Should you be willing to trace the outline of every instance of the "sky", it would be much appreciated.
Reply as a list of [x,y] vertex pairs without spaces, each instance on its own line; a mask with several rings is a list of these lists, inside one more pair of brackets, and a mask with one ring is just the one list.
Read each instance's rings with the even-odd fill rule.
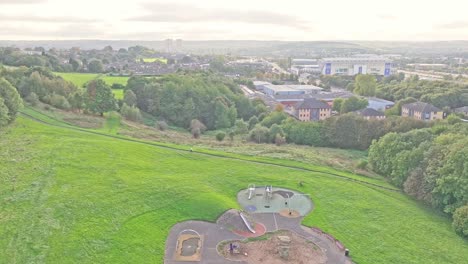
[[229,0],[92,0],[0,0],[0,40],[57,40],[80,39],[133,40],[163,40],[167,38],[189,40],[280,40],[303,41],[326,40],[368,40],[421,41],[444,40],[468,40],[468,0],[328,0],[322,1],[306,0]]

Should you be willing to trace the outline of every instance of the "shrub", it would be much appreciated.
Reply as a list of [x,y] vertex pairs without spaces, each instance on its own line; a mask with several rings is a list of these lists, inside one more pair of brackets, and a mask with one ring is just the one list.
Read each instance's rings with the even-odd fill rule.
[[282,136],[278,133],[277,135],[276,133],[275,139],[274,141],[277,146],[280,146],[284,144],[285,142],[286,144],[286,140],[284,136]]
[[220,132],[216,134],[216,139],[219,141],[223,141],[225,137],[226,134],[224,132]]
[[270,129],[269,132],[269,142],[272,143],[276,143],[276,140],[278,134],[280,137],[284,137],[284,133],[282,128],[278,125],[277,124],[273,124]]
[[158,130],[163,131],[167,130],[168,128],[168,124],[164,121],[158,121],[157,123],[156,121],[156,126]]
[[207,128],[203,123],[196,119],[193,119],[192,121],[191,119],[190,130],[194,138],[199,138],[199,137]]
[[356,166],[358,169],[366,169],[367,165],[368,165],[368,161],[366,160],[360,160]]
[[455,210],[454,214],[453,215],[453,222],[452,224],[455,231],[459,234],[464,237],[468,237],[468,205],[465,205]]
[[235,129],[237,134],[247,134],[249,130],[249,124],[248,124],[242,120],[236,120],[235,125]]
[[249,120],[248,122],[249,126],[249,130],[253,129],[255,126],[259,121],[257,117],[256,116],[252,116]]
[[38,104],[39,100],[39,99],[36,93],[32,92],[24,99],[28,102],[33,106],[36,106]]
[[68,101],[64,96],[56,94],[52,94],[48,99],[49,100],[49,104],[55,107],[60,109],[67,110],[71,108],[71,106]]
[[231,130],[228,134],[231,141],[233,141],[236,133],[234,132],[236,131]]
[[269,139],[269,129],[260,125],[257,125],[250,133],[250,140],[259,143],[267,143]]
[[133,106],[128,106],[128,105],[124,103],[120,111],[121,115],[126,119],[131,121],[138,122],[142,120],[142,116],[140,111],[137,107]]

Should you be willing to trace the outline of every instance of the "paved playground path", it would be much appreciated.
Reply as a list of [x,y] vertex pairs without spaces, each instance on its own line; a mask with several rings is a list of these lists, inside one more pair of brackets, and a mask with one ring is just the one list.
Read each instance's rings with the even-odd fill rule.
[[[208,264],[231,264],[235,263],[242,264],[247,263],[242,261],[230,261],[219,255],[217,251],[217,245],[221,242],[227,240],[242,240],[244,238],[233,233],[229,230],[219,224],[201,221],[187,221],[176,224],[171,230],[166,242],[165,260],[164,264],[187,264],[191,263]],[[289,230],[315,243],[323,250],[327,257],[327,263],[332,264],[348,264],[352,263],[350,259],[344,256],[344,251],[340,249],[336,246],[335,242],[330,240],[326,235],[315,232],[310,228],[300,225],[304,217],[294,218],[290,218],[284,217],[277,213],[256,213],[250,215],[253,221],[262,223],[266,228],[268,232],[273,232],[279,230]],[[174,253],[179,233],[186,229],[193,229],[204,236],[201,261],[197,262],[180,262],[174,260]],[[232,213],[231,209],[222,214]],[[240,217],[237,221],[242,221]]]

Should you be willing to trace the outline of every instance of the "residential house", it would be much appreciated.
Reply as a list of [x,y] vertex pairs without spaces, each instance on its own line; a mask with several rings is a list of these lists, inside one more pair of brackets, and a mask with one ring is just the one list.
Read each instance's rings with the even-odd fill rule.
[[385,119],[385,115],[383,112],[376,110],[372,108],[367,108],[360,110],[354,112],[368,120],[372,119],[376,119],[380,120],[381,119]]
[[456,113],[460,113],[467,117],[468,117],[468,106],[463,106],[465,107],[455,108],[454,111]]
[[331,106],[324,102],[318,100],[314,98],[307,98],[302,102],[298,103],[295,107],[294,112],[295,116],[301,121],[305,122],[310,121],[315,121],[327,119],[331,116]]
[[444,112],[440,109],[430,104],[422,102],[413,102],[415,103],[406,104],[402,106],[401,115],[404,117],[410,117],[419,120],[429,121],[432,120],[443,119],[445,116]]

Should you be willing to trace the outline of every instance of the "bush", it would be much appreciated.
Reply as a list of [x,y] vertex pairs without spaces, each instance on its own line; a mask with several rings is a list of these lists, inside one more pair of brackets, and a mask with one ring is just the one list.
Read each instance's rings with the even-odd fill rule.
[[269,139],[269,129],[260,125],[257,125],[250,133],[250,140],[259,143],[267,143]]
[[468,237],[468,205],[465,205],[455,210],[454,214],[453,215],[453,222],[452,224],[455,231],[459,234],[464,237]]
[[192,121],[191,119],[190,130],[194,138],[199,138],[200,136],[207,128],[203,123],[196,119],[193,119]]
[[275,139],[274,141],[277,146],[280,146],[286,143],[286,141],[285,137],[280,135],[281,134],[276,134]]
[[277,136],[284,137],[284,132],[282,128],[278,125],[277,124],[273,124],[270,129],[269,132],[269,142],[272,143],[276,143]]
[[71,106],[68,101],[64,96],[56,94],[52,94],[51,96],[46,96],[47,100],[49,100],[49,104],[59,109],[67,110],[71,108]]
[[368,161],[366,160],[360,160],[356,166],[358,169],[366,169],[367,165],[368,165]]
[[120,111],[121,114],[125,119],[136,122],[140,122],[142,120],[142,116],[140,111],[137,107],[133,106],[128,106],[128,105],[124,103]]
[[252,116],[249,120],[248,122],[249,126],[249,130],[253,129],[255,126],[259,121],[259,120],[256,116]]
[[226,135],[224,132],[220,132],[216,134],[216,139],[221,142],[222,141],[223,141]]
[[32,92],[24,99],[28,102],[33,106],[36,106],[38,104],[39,100],[39,99],[36,93]]
[[231,141],[233,141],[236,133],[234,132],[236,131],[231,130],[228,134]]
[[168,124],[164,121],[158,121],[157,123],[156,121],[156,125],[155,123],[157,129],[161,131],[164,131],[168,129]]
[[124,85],[116,83],[114,83],[111,85],[111,89],[124,89],[125,87]]
[[236,120],[235,125],[235,133],[240,135],[245,134],[247,134],[249,130],[249,124],[248,124],[242,120]]

